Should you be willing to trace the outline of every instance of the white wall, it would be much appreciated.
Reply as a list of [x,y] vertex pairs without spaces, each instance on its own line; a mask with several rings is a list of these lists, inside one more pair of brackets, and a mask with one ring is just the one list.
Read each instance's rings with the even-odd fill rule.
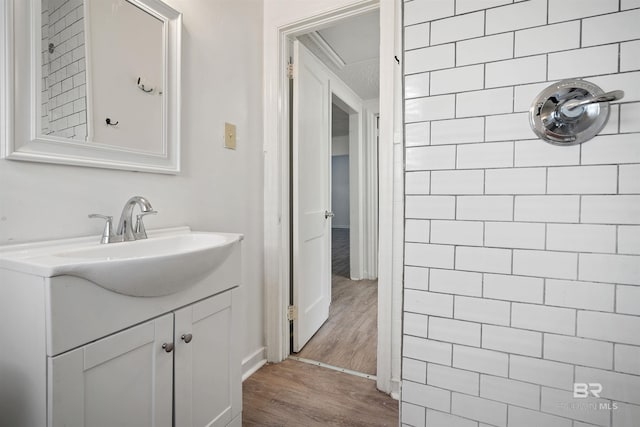
[[[242,347],[245,357],[261,350],[263,343],[263,288],[262,284],[263,256],[262,69],[262,2],[255,0],[167,0],[168,4],[183,13],[182,122],[182,173],[178,176],[172,176],[0,160],[0,244],[4,244],[92,234],[100,235],[102,223],[87,218],[87,214],[94,212],[118,216],[126,199],[135,194],[147,196],[159,214],[146,219],[148,228],[154,228],[187,224],[198,230],[243,232],[246,237],[243,243],[243,289],[245,331]],[[238,149],[234,152],[223,148],[224,121],[237,124]],[[27,70],[18,70],[17,75],[27,75]]]
[[331,180],[332,178],[331,199],[331,208],[335,215],[332,220],[332,228],[343,228],[348,229],[350,225],[349,218],[349,206],[350,202],[349,183],[349,155],[334,155],[332,158]]
[[[598,426],[633,427],[640,421],[640,73],[640,2],[623,0],[547,0],[511,1],[415,0],[404,4],[405,43],[406,203],[402,423],[406,426]],[[627,96],[613,110],[609,124],[597,138],[578,146],[556,147],[535,138],[529,127],[527,111],[535,95],[553,81],[577,76],[584,77],[608,90],[623,89]],[[573,398],[574,382],[602,384],[601,399]]]

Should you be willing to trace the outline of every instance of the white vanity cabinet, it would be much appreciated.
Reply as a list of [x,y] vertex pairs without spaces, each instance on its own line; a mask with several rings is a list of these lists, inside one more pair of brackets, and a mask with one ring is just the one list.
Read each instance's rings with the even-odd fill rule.
[[233,407],[241,402],[240,366],[229,351],[233,346],[233,297],[236,291],[230,290],[60,355],[48,358],[48,425],[53,427],[72,426],[152,426],[156,427],[185,426],[228,426],[233,421],[240,425],[239,411]]
[[173,391],[173,354],[165,351],[161,346],[166,343],[173,343],[173,314],[168,314],[159,318],[131,328],[55,357],[48,358],[48,425],[54,427],[67,426],[143,426],[168,427],[172,425]]
[[235,348],[239,342],[238,337],[233,334],[234,328],[233,324],[237,309],[233,304],[233,300],[237,295],[237,291],[233,290],[175,311],[175,349],[174,353],[175,363],[174,379],[175,401],[175,426],[208,426],[215,427],[231,425],[241,425],[238,409],[242,399],[241,382],[241,365],[238,351],[230,352],[225,349]]
[[[158,282],[158,296],[138,296],[116,292],[85,278],[70,274],[52,274],[47,262],[57,262],[62,256],[47,255],[51,252],[67,254],[66,241],[54,244],[54,250],[39,244],[34,248],[26,244],[15,248],[0,248],[0,342],[5,343],[0,349],[0,427],[205,427],[240,426],[242,409],[240,296],[241,274],[241,235],[219,234],[220,250],[204,253],[199,249],[205,236],[179,228],[157,236],[159,263],[165,262],[169,246],[180,249],[192,241],[195,247],[193,255],[199,263],[212,257],[216,260],[209,270],[198,275],[176,274]],[[137,260],[139,250],[131,250],[129,255],[103,261],[115,264],[112,268]],[[156,280],[158,269],[131,269],[132,273],[148,274]],[[104,245],[90,250],[122,250],[117,246]],[[141,253],[145,246],[157,244],[151,239],[138,245]],[[163,243],[163,236],[181,245]],[[124,242],[122,251],[134,247]],[[71,244],[90,245],[74,240]],[[188,268],[181,260],[178,265]]]

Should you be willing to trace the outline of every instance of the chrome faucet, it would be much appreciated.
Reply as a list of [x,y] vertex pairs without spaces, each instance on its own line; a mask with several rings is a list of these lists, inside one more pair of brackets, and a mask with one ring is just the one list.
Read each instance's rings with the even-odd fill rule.
[[[143,221],[143,216],[151,214],[157,214],[147,199],[140,196],[134,196],[127,201],[122,211],[118,226],[114,234],[112,224],[112,217],[95,214],[89,215],[89,218],[98,218],[107,220],[101,238],[101,243],[107,243],[128,241],[146,239],[147,236]],[[133,224],[133,210],[137,204],[140,208],[141,212],[137,216],[135,227]]]
[[[115,235],[116,239],[122,238],[118,241],[128,241],[147,238],[146,231],[144,227],[142,219],[144,215],[156,214],[148,200],[140,196],[133,196],[124,205]],[[136,205],[140,207],[141,213],[137,215],[137,221],[135,227],[133,225],[133,210]]]

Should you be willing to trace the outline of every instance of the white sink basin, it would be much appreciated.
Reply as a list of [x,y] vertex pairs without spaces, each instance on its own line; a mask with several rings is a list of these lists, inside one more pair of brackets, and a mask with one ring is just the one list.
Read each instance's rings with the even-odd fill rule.
[[91,281],[104,288],[122,294],[141,297],[150,297],[167,295],[181,291],[191,286],[200,278],[218,267],[230,254],[234,243],[242,240],[242,235],[235,234],[204,232],[192,232],[187,227],[157,233],[149,232],[149,239],[128,242],[104,244],[97,243],[95,238],[72,239],[4,247],[0,247],[0,267],[48,277],[67,275],[80,277]]

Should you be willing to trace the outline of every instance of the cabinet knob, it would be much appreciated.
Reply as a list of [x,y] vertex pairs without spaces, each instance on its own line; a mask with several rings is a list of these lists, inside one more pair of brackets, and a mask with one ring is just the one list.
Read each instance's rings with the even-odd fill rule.
[[163,343],[162,348],[168,353],[172,352],[174,348],[174,344],[172,343]]
[[181,338],[185,343],[189,343],[192,339],[192,334],[188,333],[190,334],[183,334],[181,337]]

